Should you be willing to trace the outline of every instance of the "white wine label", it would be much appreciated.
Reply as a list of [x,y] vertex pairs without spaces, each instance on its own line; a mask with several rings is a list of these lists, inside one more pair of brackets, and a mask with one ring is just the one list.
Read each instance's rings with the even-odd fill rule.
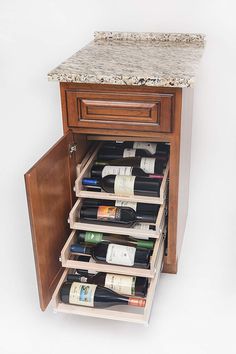
[[136,151],[135,149],[125,148],[127,149],[124,149],[123,155],[124,159],[126,157],[135,157]]
[[[97,272],[93,270],[88,270],[88,274],[97,274]],[[96,263],[96,261],[91,257],[90,256],[89,263]]]
[[135,176],[119,176],[119,175],[115,177],[114,189],[114,193],[118,195],[124,195],[122,196],[129,195],[134,195],[134,190]]
[[135,224],[134,228],[136,229],[143,230],[149,230],[149,224],[145,223],[139,223]]
[[140,167],[143,171],[147,173],[151,173],[151,174],[155,172],[155,163],[156,159],[154,158],[141,158]]
[[123,245],[114,244],[110,243],[107,250],[106,261],[107,263],[121,265],[129,266],[133,266],[134,265],[134,261],[136,249],[137,248]]
[[125,175],[129,176],[132,175],[132,170],[133,168],[129,166],[105,166],[102,171],[102,177],[104,177],[108,175]]
[[137,209],[137,204],[136,202],[120,201],[116,201],[115,204],[115,206],[118,206],[129,207],[136,211]]
[[120,294],[130,295],[134,295],[135,293],[135,283],[136,277],[132,276],[126,276],[114,274],[107,274],[105,280],[105,287],[106,287]]
[[150,239],[148,238],[150,237],[145,235],[145,231],[149,230],[149,224],[145,223],[136,223],[133,228],[137,230],[143,230],[144,232],[144,234],[143,235],[139,235],[137,236],[131,235],[132,237],[140,239]]
[[94,296],[97,285],[93,284],[86,284],[75,282],[73,282],[70,289],[69,298],[69,303],[72,304],[86,306],[90,307],[94,307]]
[[133,144],[133,148],[136,149],[143,149],[149,151],[152,155],[156,153],[156,149],[157,145],[156,143],[140,142],[136,142]]

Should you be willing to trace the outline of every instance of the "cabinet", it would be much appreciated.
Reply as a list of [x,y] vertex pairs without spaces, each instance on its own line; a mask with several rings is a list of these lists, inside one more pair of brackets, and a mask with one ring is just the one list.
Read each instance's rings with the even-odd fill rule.
[[[160,272],[176,273],[187,216],[191,141],[192,103],[193,89],[188,87],[169,87],[109,84],[99,83],[60,82],[61,99],[64,135],[25,175],[35,261],[41,309],[45,310],[51,300],[55,309],[60,312],[143,323],[147,323],[150,315],[153,298]],[[111,231],[108,226],[93,226],[80,223],[75,216],[83,198],[97,198],[97,192],[83,190],[80,179],[85,176],[96,155],[96,148],[103,142],[108,140],[155,142],[164,142],[170,144],[170,154],[159,198],[142,197],[138,196],[129,197],[110,195],[101,192],[99,198],[103,199],[128,200],[146,203],[156,203],[161,205],[157,216],[156,231],[148,230],[147,235],[155,239],[155,244],[150,269],[138,269],[119,266],[80,262],[74,260],[69,251],[69,246],[74,241],[76,229],[88,230]],[[58,292],[68,272],[78,267],[82,269],[148,277],[150,281],[146,305],[143,311],[136,309],[125,310],[121,308],[97,309],[60,303]],[[127,230],[112,227],[112,233],[127,235]]]

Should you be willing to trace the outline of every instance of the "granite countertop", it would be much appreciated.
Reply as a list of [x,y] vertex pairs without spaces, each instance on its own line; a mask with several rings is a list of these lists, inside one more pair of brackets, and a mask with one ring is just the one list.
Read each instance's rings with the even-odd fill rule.
[[194,83],[197,69],[204,49],[205,37],[203,34],[170,33],[147,33],[125,32],[95,32],[94,36],[94,40],[87,45],[57,67],[48,74],[48,79],[63,82],[90,83],[128,85],[140,85],[170,87],[191,87]]

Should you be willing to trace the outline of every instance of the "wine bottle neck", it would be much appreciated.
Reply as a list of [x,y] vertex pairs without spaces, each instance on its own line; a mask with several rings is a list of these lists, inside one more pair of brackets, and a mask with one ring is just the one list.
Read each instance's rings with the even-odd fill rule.
[[91,248],[89,247],[83,246],[79,244],[72,244],[70,247],[70,251],[73,253],[77,253],[86,254],[90,255],[91,253]]
[[150,213],[150,214],[142,212],[136,212],[136,219],[138,222],[155,223],[156,221],[156,217],[155,213]]
[[82,185],[89,186],[100,186],[100,182],[99,179],[95,178],[83,178],[82,181]]
[[141,307],[145,307],[146,303],[146,299],[142,298],[139,298],[129,297],[128,301],[128,305],[132,306]]

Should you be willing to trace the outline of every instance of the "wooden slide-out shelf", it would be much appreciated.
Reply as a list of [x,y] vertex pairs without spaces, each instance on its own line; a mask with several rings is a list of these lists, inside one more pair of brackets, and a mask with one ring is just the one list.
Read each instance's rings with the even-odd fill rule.
[[155,277],[157,266],[157,264],[161,250],[161,246],[163,238],[163,233],[160,238],[156,239],[153,251],[150,262],[150,268],[148,269],[130,267],[126,266],[122,266],[107,264],[102,264],[94,262],[87,262],[75,260],[75,254],[70,253],[70,246],[76,242],[76,232],[77,231],[73,230],[70,235],[62,250],[60,259],[63,267],[77,269],[84,269],[98,272],[115,273],[129,275],[146,277],[153,278]]
[[111,226],[100,223],[96,223],[86,222],[79,219],[80,212],[83,202],[83,200],[79,198],[74,205],[69,215],[68,221],[71,229],[87,231],[92,231],[96,232],[109,233],[132,236],[136,237],[143,238],[144,234],[147,239],[147,237],[154,238],[158,238],[161,234],[163,230],[163,224],[165,219],[166,209],[166,205],[164,204],[161,205],[157,214],[156,222],[153,225],[155,226],[155,230],[145,230],[137,229],[130,227]]
[[[143,309],[130,306],[114,306],[109,308],[103,309],[99,309],[87,307],[65,304],[60,301],[59,293],[61,286],[66,278],[67,274],[70,270],[66,268],[63,274],[52,297],[52,305],[55,311],[65,313],[93,317],[116,320],[125,321],[144,324],[148,324],[149,319],[153,300],[155,292],[156,285],[158,281],[162,267],[164,251],[164,242],[162,237],[157,258],[156,271],[154,278],[150,278],[150,282],[146,299],[146,305]],[[116,274],[119,274],[119,267],[116,267]],[[132,276],[132,271],[128,273]],[[87,264],[87,268],[89,271],[88,262]]]
[[130,196],[130,195],[125,196],[117,195],[113,193],[90,191],[85,190],[85,188],[82,184],[82,179],[90,176],[90,171],[92,166],[96,160],[98,151],[102,144],[98,144],[89,151],[86,155],[81,164],[77,166],[77,174],[78,176],[75,182],[75,193],[78,198],[90,198],[108,200],[122,201],[131,202],[143,203],[156,204],[162,204],[165,202],[167,191],[168,180],[169,166],[169,162],[167,163],[161,185],[160,190],[160,196],[158,197],[143,196],[135,195]]

